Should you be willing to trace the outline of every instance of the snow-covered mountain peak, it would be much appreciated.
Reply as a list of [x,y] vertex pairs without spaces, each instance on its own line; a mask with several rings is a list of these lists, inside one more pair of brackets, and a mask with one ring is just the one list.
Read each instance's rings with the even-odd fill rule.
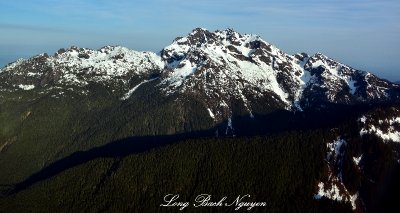
[[[173,43],[162,50],[161,56],[166,63],[168,69],[164,71],[162,82],[167,93],[195,93],[210,97],[210,94],[219,94],[227,101],[233,99],[242,101],[250,113],[252,111],[252,100],[267,97],[271,97],[286,109],[300,108],[315,104],[328,103],[342,103],[347,104],[356,101],[363,101],[388,97],[388,91],[392,86],[368,73],[354,69],[335,60],[321,53],[317,53],[311,56],[305,53],[289,55],[263,40],[259,36],[251,34],[241,34],[231,29],[212,32],[202,28],[195,28],[188,36],[176,38]],[[375,83],[383,85],[368,92],[364,91]],[[209,107],[219,108],[211,105]],[[374,83],[369,79],[374,79]]]
[[262,40],[258,35],[248,34],[243,35],[231,29],[220,31],[211,32],[202,28],[197,28],[185,37],[179,37],[174,40],[172,44],[164,48],[161,53],[162,57],[170,64],[181,60],[186,57],[189,53],[209,49],[216,49],[218,48],[225,53],[229,52],[246,57],[248,57],[258,49],[275,54],[279,53],[283,53],[268,43]]
[[26,60],[20,60],[9,65],[3,69],[3,72],[8,72],[13,78],[6,77],[6,88],[27,88],[26,84],[31,88],[45,87],[49,85],[56,86],[65,85],[84,86],[91,82],[106,84],[122,83],[123,85],[127,85],[132,77],[148,76],[151,72],[155,71],[160,72],[164,67],[164,63],[159,56],[154,53],[148,52],[140,52],[119,46],[107,46],[97,50],[73,46],[69,48],[58,50],[52,57],[47,54],[41,54]]
[[321,53],[317,53],[310,57],[304,66],[305,71],[309,72],[311,77],[308,86],[305,90],[306,96],[317,96],[317,94],[324,94],[323,98],[315,101],[319,103],[322,101],[333,103],[340,103],[347,104],[356,101],[360,101],[362,102],[374,100],[384,101],[398,95],[398,86],[395,85],[385,80],[380,79],[371,73],[355,69],[339,62]]
[[19,66],[27,60],[25,59],[21,58],[17,60],[17,61],[10,63],[4,67],[0,69],[0,73],[6,71],[12,70],[16,67]]
[[204,29],[198,28],[187,36],[175,39],[173,43],[162,50],[161,56],[166,62],[168,69],[164,71],[162,82],[165,86],[167,94],[176,93],[192,93],[201,94],[204,98],[209,99],[216,94],[222,99],[221,103],[207,104],[216,120],[225,105],[233,100],[238,100],[243,103],[247,111],[251,114],[252,110],[252,100],[266,98],[276,105],[288,109],[292,107],[294,102],[300,98],[302,88],[305,83],[301,79],[305,74],[299,59],[284,53],[256,35],[248,34],[243,35],[230,29],[220,31],[210,32]]
[[307,62],[310,57],[307,53],[301,52],[303,53],[298,53],[294,55],[295,58],[299,60],[299,61],[304,63]]
[[94,50],[83,48],[72,47],[65,51],[59,50],[55,56],[48,59],[48,65],[54,70],[63,70],[63,76],[70,76],[74,82],[78,75],[85,75],[94,76],[89,80],[97,81],[101,81],[115,79],[124,79],[125,81],[129,80],[130,76],[134,74],[137,75],[145,75],[150,70],[159,70],[164,67],[164,63],[159,56],[154,53],[148,52],[140,52],[119,46],[107,46],[98,50]]
[[[15,90],[28,88],[32,90],[39,87],[71,85],[78,86],[86,86],[91,82],[98,83],[108,86],[112,85],[113,89],[124,92],[133,91],[145,82],[156,79],[160,79],[157,89],[166,94],[184,94],[201,98],[214,120],[219,121],[226,120],[232,113],[232,103],[238,104],[251,115],[260,109],[259,102],[268,103],[269,108],[288,109],[299,109],[333,103],[344,104],[384,100],[400,96],[399,86],[378,78],[372,74],[357,70],[336,61],[321,53],[317,53],[311,56],[305,53],[289,55],[254,34],[241,34],[231,29],[211,32],[203,28],[196,28],[190,33],[183,37],[179,37],[161,51],[159,55],[149,52],[140,52],[119,46],[106,46],[96,50],[72,46],[66,49],[61,49],[52,56],[42,54],[26,60],[20,60],[11,64],[0,70],[0,79],[4,84],[0,85],[0,89]],[[128,95],[124,100],[132,96]]]
[[328,75],[332,75],[336,77],[350,76],[354,74],[354,72],[359,72],[357,73],[365,75],[367,74],[367,72],[356,70],[353,68],[339,62],[319,52],[309,58],[307,62],[304,67],[305,69],[310,70],[314,70],[318,69],[319,71]]

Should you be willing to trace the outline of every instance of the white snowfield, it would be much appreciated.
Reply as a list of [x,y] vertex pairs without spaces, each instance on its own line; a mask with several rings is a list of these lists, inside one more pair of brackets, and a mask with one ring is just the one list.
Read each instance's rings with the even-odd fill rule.
[[108,46],[98,50],[82,49],[78,50],[74,49],[69,50],[54,57],[48,58],[48,63],[51,67],[64,70],[63,74],[64,78],[60,78],[67,83],[81,82],[76,75],[83,71],[86,74],[92,75],[93,77],[85,81],[108,81],[116,78],[125,76],[132,72],[131,75],[143,75],[147,74],[149,70],[161,70],[164,66],[164,62],[161,61],[161,58],[154,53],[148,52],[140,52],[128,49],[124,47],[117,46],[115,47]]
[[[174,69],[162,83],[174,86],[172,90],[168,92],[183,92],[192,86],[186,83],[188,78],[197,77],[195,72],[203,72],[205,87],[211,91],[216,88],[223,93],[242,98],[243,88],[248,87],[258,87],[262,92],[267,91],[274,92],[282,101],[289,105],[291,104],[288,98],[288,94],[282,89],[277,81],[277,71],[263,62],[257,57],[251,54],[255,51],[248,46],[250,42],[258,41],[270,45],[256,35],[241,35],[236,32],[230,32],[230,30],[226,30],[213,33],[217,40],[212,42],[208,42],[198,46],[187,43],[181,43],[184,41],[188,41],[190,37],[194,35],[194,33],[175,41],[164,49],[174,55],[182,56],[183,60],[178,60],[168,64],[168,67]],[[193,52],[206,56],[204,63],[194,64],[184,57],[190,57]],[[279,55],[278,57],[286,61],[285,57],[289,56],[282,53],[276,48],[271,45],[272,52]],[[254,62],[238,59],[238,55],[254,59]],[[204,68],[205,63],[211,64],[214,69]],[[212,73],[212,78],[207,78],[207,73]],[[239,83],[239,79],[244,80],[242,84]]]
[[[160,70],[164,68],[164,63],[157,54],[150,52],[138,52],[124,47],[116,46],[107,46],[98,50],[94,50],[83,48],[72,47],[53,56],[47,58],[45,66],[61,76],[59,78],[59,83],[69,85],[84,86],[91,82],[101,82],[106,83],[114,81],[121,81],[126,84],[131,76],[137,76],[146,75],[153,70]],[[7,66],[0,71],[5,72],[12,72],[13,75],[23,75],[38,78],[42,78],[44,74],[43,70],[30,71],[26,73],[22,70],[15,69],[28,63],[45,54],[41,54],[30,59],[21,59]],[[33,63],[31,69],[36,69],[37,65]]]

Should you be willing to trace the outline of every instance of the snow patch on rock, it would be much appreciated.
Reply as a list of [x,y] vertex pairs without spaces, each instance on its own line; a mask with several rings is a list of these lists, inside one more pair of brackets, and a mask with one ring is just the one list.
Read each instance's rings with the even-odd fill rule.
[[35,86],[33,85],[25,85],[21,84],[17,86],[20,87],[18,88],[25,90],[31,90],[35,88]]
[[361,136],[367,134],[373,134],[379,137],[380,138],[385,142],[389,142],[390,141],[400,143],[400,131],[399,127],[400,123],[400,115],[395,117],[388,118],[384,120],[380,120],[372,119],[370,115],[368,117],[364,115],[359,120],[362,126],[360,133]]

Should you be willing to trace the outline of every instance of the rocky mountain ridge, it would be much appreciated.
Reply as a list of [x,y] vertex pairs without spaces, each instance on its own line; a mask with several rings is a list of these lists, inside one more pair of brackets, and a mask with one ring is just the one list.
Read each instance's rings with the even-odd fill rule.
[[158,82],[155,88],[166,95],[181,94],[195,97],[202,101],[210,116],[217,122],[232,117],[232,103],[239,105],[243,112],[251,117],[267,106],[270,110],[281,109],[298,111],[309,108],[323,107],[330,104],[353,104],[394,100],[399,98],[400,86],[379,78],[371,73],[357,70],[336,61],[320,53],[310,56],[305,53],[290,55],[283,52],[256,35],[248,34],[243,35],[231,29],[212,32],[202,28],[197,28],[185,37],[178,37],[158,54],[147,52],[138,52],[122,47],[107,46],[97,50],[74,47],[60,50],[52,56],[42,54],[26,60],[22,59],[12,63],[0,70],[0,90],[4,91],[41,89],[42,94],[52,88],[75,87],[84,88],[90,83],[104,84],[123,100],[129,99],[130,95],[142,85],[150,80]]

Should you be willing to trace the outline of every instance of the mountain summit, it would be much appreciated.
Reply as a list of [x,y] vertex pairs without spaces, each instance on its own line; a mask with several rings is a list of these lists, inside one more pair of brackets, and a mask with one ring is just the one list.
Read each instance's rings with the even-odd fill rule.
[[[210,32],[204,29],[198,28],[185,37],[178,38],[170,45],[163,49],[161,55],[168,69],[164,82],[171,88],[168,92],[194,92],[201,93],[206,96],[218,94],[218,97],[226,102],[226,99],[233,99],[241,100],[251,115],[253,99],[266,98],[271,99],[269,102],[287,109],[300,109],[310,106],[317,106],[323,103],[348,104],[371,101],[380,101],[398,97],[399,87],[387,81],[381,79],[370,73],[357,70],[336,61],[320,53],[310,56],[304,53],[293,55],[289,55],[255,35],[247,34],[243,35],[230,29],[222,31]],[[214,108],[218,106],[209,106]]]
[[111,88],[112,92],[123,100],[127,100],[140,87],[151,80],[157,82],[154,88],[166,95],[190,96],[199,100],[212,118],[217,122],[230,118],[234,113],[231,108],[240,108],[242,113],[247,113],[250,117],[277,109],[294,110],[323,107],[332,104],[350,105],[360,103],[389,101],[399,98],[400,86],[379,78],[371,73],[357,70],[334,60],[320,53],[310,56],[305,53],[290,55],[285,53],[256,35],[239,33],[231,29],[212,32],[202,28],[195,28],[188,36],[176,38],[172,44],[162,49],[160,54],[133,51],[123,47],[104,47],[98,50],[74,47],[60,50],[52,56],[42,54],[26,60],[22,59],[8,65],[0,71],[0,79],[3,83],[0,87],[1,91],[30,90],[46,93],[57,88],[76,87],[85,89],[89,83],[101,84]]

